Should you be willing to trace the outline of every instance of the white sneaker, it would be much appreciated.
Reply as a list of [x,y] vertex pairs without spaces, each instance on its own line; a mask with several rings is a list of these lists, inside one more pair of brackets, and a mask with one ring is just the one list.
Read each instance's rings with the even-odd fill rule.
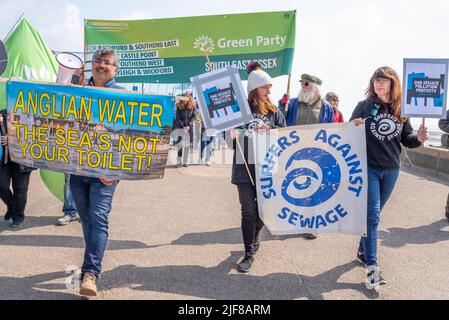
[[368,266],[366,269],[367,273],[366,286],[368,290],[376,289],[381,285],[383,285],[387,283],[385,279],[381,276],[379,268],[376,266]]
[[203,160],[199,159],[201,160],[198,160],[198,164],[200,165],[204,164]]
[[204,164],[207,166],[211,166],[211,161],[208,161]]
[[62,217],[58,219],[57,224],[60,225],[66,225],[73,221],[79,221],[79,216],[77,215],[74,217],[71,216],[67,214]]

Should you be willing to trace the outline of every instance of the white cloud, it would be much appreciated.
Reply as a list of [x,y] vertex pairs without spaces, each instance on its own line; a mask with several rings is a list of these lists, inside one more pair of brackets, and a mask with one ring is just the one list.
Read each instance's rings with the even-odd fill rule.
[[67,4],[65,8],[65,27],[70,31],[81,31],[83,26],[82,26],[80,14],[80,9],[77,5],[73,4]]
[[49,47],[53,50],[60,51],[83,51],[83,39],[84,35],[83,30],[83,21],[81,17],[81,11],[79,6],[72,3],[56,3],[52,5],[47,4],[47,7],[39,10],[44,11],[49,13],[45,16],[46,22],[40,20],[42,27],[36,26]]

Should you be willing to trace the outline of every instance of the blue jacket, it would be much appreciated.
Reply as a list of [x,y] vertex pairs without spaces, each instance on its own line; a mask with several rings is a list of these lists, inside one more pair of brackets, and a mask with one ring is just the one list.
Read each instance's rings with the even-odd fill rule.
[[[326,100],[322,100],[322,104],[320,114],[320,123],[333,123],[334,121],[334,112],[332,107]],[[296,125],[296,117],[297,115],[299,102],[297,98],[294,98],[290,100],[287,114],[286,118],[287,122],[287,126],[292,126]]]

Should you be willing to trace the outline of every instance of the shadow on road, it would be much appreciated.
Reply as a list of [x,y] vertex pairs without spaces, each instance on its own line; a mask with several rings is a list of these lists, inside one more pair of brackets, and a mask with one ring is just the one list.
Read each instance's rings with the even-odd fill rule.
[[[194,233],[188,233],[183,235],[177,239],[171,242],[171,245],[199,245],[222,244],[243,244],[242,234],[240,228],[231,228],[222,230],[206,232]],[[265,227],[261,232],[261,241],[276,240],[287,240],[293,238],[303,238],[305,235],[295,235],[275,236],[271,235],[269,231]]]
[[[274,300],[286,300],[302,298],[313,299],[324,299],[323,294],[337,290],[354,290],[363,294],[367,299],[375,299],[379,296],[377,292],[368,290],[363,283],[352,283],[338,282],[339,277],[360,265],[355,260],[334,268],[316,276],[310,276],[287,273],[274,273],[264,276],[255,276],[247,274],[230,273],[241,256],[242,252],[231,252],[230,256],[224,261],[215,267],[205,267],[192,265],[178,266],[138,267],[134,265],[124,265],[102,274],[98,283],[101,299],[101,291],[119,288],[132,288],[132,290],[160,292],[184,295],[188,297],[195,297],[211,299],[229,299],[244,300],[249,299]],[[69,275],[62,272],[55,272],[21,278],[9,277],[0,277],[0,287],[5,289],[0,292],[0,299],[25,299],[48,300],[85,299],[78,295],[77,290],[67,289],[65,283]],[[44,283],[59,279],[58,283]]]
[[[13,220],[5,221],[4,222],[3,217],[0,217],[1,218],[0,227],[0,233],[4,231],[18,231],[42,227],[55,225],[59,217],[53,216],[26,216],[24,221],[20,226],[18,229],[11,229],[9,226],[12,221]],[[80,227],[81,229],[81,224]]]
[[[19,278],[11,277],[0,277],[0,300],[57,300],[84,299],[74,292],[74,293],[57,292],[46,289],[46,286],[45,282],[67,277],[69,275],[62,272],[56,272]],[[67,290],[65,286],[57,286],[61,289],[65,289]]]
[[100,287],[104,290],[110,290],[116,288],[127,288],[132,287],[133,290],[162,292],[209,299],[232,299],[243,300],[247,299],[278,300],[287,300],[300,298],[317,299],[323,299],[323,293],[339,290],[351,289],[362,293],[369,299],[376,299],[379,295],[374,291],[367,290],[364,283],[349,283],[337,282],[341,276],[358,266],[357,262],[353,261],[337,267],[316,276],[310,276],[286,273],[274,273],[264,276],[255,276],[248,274],[228,273],[234,269],[236,263],[241,256],[242,252],[231,252],[230,256],[216,267],[188,266],[174,266],[140,267],[133,265],[122,266],[102,274]]
[[395,248],[403,246],[407,244],[431,244],[443,241],[449,241],[449,231],[443,231],[442,229],[449,226],[447,219],[442,219],[431,224],[418,227],[405,229],[406,228],[388,228],[387,231],[378,231],[379,239],[381,239],[381,245]]
[[[82,237],[50,235],[6,235],[0,237],[0,245],[7,246],[23,246],[46,247],[78,248],[84,248],[84,240]],[[108,245],[107,250],[144,249],[158,246],[147,246],[145,243],[137,241],[115,240],[108,240]]]

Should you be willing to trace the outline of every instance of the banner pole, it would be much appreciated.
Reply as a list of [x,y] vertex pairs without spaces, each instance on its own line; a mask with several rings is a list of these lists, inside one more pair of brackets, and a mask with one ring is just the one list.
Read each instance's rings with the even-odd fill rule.
[[253,180],[252,176],[250,172],[249,167],[244,156],[244,154],[239,141],[237,136],[236,141],[236,143],[241,154],[246,168],[248,174],[252,185],[254,188],[255,184]]
[[[84,75],[86,74],[85,71],[87,53],[86,38],[86,18],[84,18],[83,21],[84,22],[83,25],[83,71]],[[92,72],[93,63],[91,60],[91,74]]]
[[205,55],[207,62],[207,63],[209,67],[210,71],[212,71],[212,65],[209,57],[207,51],[205,51]]
[[291,79],[291,73],[289,73],[288,78],[287,89],[287,93],[290,94]]
[[[287,93],[290,97],[290,93],[291,79],[291,73],[289,73],[288,78],[287,89]],[[285,112],[289,111],[288,110],[289,100],[290,100],[289,98],[286,102],[285,107]]]
[[[422,121],[422,126],[425,127],[425,119],[423,116]],[[424,143],[422,143],[421,146],[421,148],[424,148]]]

